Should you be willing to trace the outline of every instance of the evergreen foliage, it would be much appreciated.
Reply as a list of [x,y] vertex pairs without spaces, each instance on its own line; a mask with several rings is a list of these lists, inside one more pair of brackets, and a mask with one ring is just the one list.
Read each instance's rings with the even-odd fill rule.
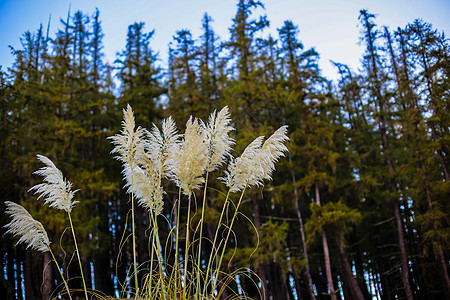
[[[49,31],[49,24],[23,34],[20,48],[10,50],[16,61],[8,70],[0,70],[0,210],[9,213],[14,202],[19,203],[45,227],[54,254],[34,252],[6,233],[9,214],[1,214],[0,258],[2,269],[0,291],[8,299],[50,299],[66,288],[51,259],[59,260],[63,274],[79,274],[78,255],[87,288],[112,296],[126,296],[155,272],[153,244],[155,237],[152,225],[158,227],[160,244],[166,243],[176,227],[191,229],[179,236],[201,246],[198,254],[183,243],[171,245],[166,266],[174,266],[191,256],[206,275],[210,263],[221,266],[214,283],[205,283],[205,290],[213,286],[221,291],[221,298],[286,299],[450,299],[449,261],[450,253],[450,148],[450,45],[446,35],[422,20],[413,20],[404,28],[391,29],[377,25],[375,16],[366,10],[360,12],[361,43],[365,49],[361,69],[356,72],[340,62],[334,62],[340,77],[335,83],[322,77],[315,48],[305,49],[300,39],[301,33],[294,20],[285,20],[276,37],[263,34],[270,22],[261,12],[264,7],[261,1],[238,0],[228,40],[220,40],[214,30],[214,21],[207,13],[199,23],[204,32],[197,38],[186,27],[175,32],[169,48],[167,67],[159,61],[151,43],[154,32],[139,21],[129,26],[125,44],[112,65],[105,58],[102,41],[101,13],[68,12],[55,33]],[[214,128],[190,115],[203,119],[227,105],[233,122],[228,120],[228,111],[213,115],[227,127],[231,139],[220,143],[235,141],[234,152],[227,148],[225,157],[237,157],[228,169],[219,160],[198,171],[200,175],[182,174],[185,185],[178,183],[182,169],[166,170],[163,161],[175,159],[187,165],[209,161],[198,144],[193,150],[180,143],[173,119],[164,117],[172,115],[179,125],[188,123],[187,138],[203,140],[214,136]],[[51,158],[78,190],[76,209],[67,208],[77,232],[78,252],[74,245],[65,211],[52,210],[27,191],[40,181],[32,172],[41,166],[35,161],[38,153]],[[121,165],[109,155],[113,147],[106,139],[119,132],[122,113],[129,103],[134,110],[135,123],[151,131],[139,130],[140,136],[151,140],[154,146],[140,145],[146,151],[160,154],[160,165],[146,165],[144,160],[136,162],[142,173],[129,166],[121,176]],[[123,190],[122,175],[139,183],[141,190],[130,186],[128,191],[137,194],[139,206],[133,207],[136,245],[124,242],[132,232],[129,196]],[[256,163],[269,169],[264,173],[234,173],[240,164],[254,163],[262,152],[280,160],[276,171],[262,159]],[[276,135],[264,144],[261,136],[281,127],[281,136],[287,129],[283,125],[289,125],[286,158],[270,150],[270,144],[277,142]],[[214,239],[227,243],[222,262],[205,260],[215,250]],[[67,284],[75,290],[73,297],[84,297],[83,280],[75,275]],[[223,178],[234,191],[247,189],[243,199],[224,200],[228,190],[223,184]],[[169,157],[165,150],[165,140],[178,140],[179,156]],[[145,189],[145,180],[151,178],[162,183],[156,190]],[[182,156],[184,151],[200,151],[194,162]],[[233,229],[217,225],[222,212]],[[196,190],[206,172],[208,177],[205,192]],[[179,187],[193,202],[179,203]],[[147,194],[158,195],[163,202],[144,202]],[[131,146],[117,137],[114,145]],[[236,181],[251,180],[252,184],[234,185]],[[129,273],[132,265],[138,266],[137,275]],[[149,210],[156,212],[154,220],[149,219]],[[162,131],[151,124],[162,122]],[[166,222],[175,215],[177,222]],[[271,183],[261,181],[271,176]],[[205,199],[203,205],[194,200]],[[232,216],[239,205],[239,214]],[[232,281],[226,274],[235,274]],[[174,182],[160,180],[170,177]]]

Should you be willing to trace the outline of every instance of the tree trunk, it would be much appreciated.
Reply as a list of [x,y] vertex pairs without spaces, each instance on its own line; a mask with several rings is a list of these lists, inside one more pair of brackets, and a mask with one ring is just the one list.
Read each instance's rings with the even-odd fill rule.
[[53,280],[54,282],[53,273],[53,263],[50,255],[49,252],[45,252],[44,255],[44,262],[43,264],[44,268],[43,273],[42,294],[42,300],[49,300],[51,296],[53,289]]
[[[261,291],[262,300],[268,300],[268,293],[266,279],[265,269],[264,264],[260,263],[257,268],[258,275],[261,281],[261,286],[260,293]],[[258,200],[256,196],[253,196],[252,199],[254,214],[254,224],[256,228],[260,228],[261,224],[259,206]]]
[[[433,240],[433,250],[439,266],[442,279],[443,279],[444,290],[446,298],[450,299],[450,281],[447,269],[448,262],[446,261],[439,242]],[[400,38],[401,54],[407,90],[409,98],[411,98],[410,103],[410,109],[413,110],[417,107],[416,98],[410,87],[410,81],[408,75],[408,71],[406,57],[405,43],[403,36],[403,32],[399,31]],[[429,211],[433,211],[432,199],[429,187],[427,171],[422,151],[418,145],[416,144],[417,153],[424,181],[425,194]],[[442,167],[445,179],[448,183],[450,179],[444,160],[442,156],[442,152],[438,150],[435,153]],[[433,104],[433,92],[429,76],[425,76],[427,83],[427,87],[431,101]],[[413,120],[411,123],[413,132],[417,132],[418,128],[418,121]],[[428,71],[426,60],[424,56],[422,56],[422,62],[425,68],[426,75]],[[434,126],[431,124],[433,141],[435,141],[435,133]],[[432,223],[433,230],[437,230],[435,222]],[[450,204],[450,194],[446,193]],[[400,80],[397,81],[400,88]],[[434,105],[431,105],[434,109]]]
[[261,290],[262,300],[268,300],[267,281],[265,266],[264,265],[260,263],[258,267],[258,275],[260,279],[261,283]]
[[328,289],[329,289],[329,293],[332,300],[337,300],[336,293],[336,291],[334,290],[332,274],[331,269],[331,265],[329,251],[326,234],[324,230],[322,230],[322,238],[324,255],[326,272]]
[[448,263],[445,259],[444,253],[442,247],[438,246],[435,246],[434,249],[435,254],[437,261],[438,259],[438,264],[440,267],[440,272],[443,280],[444,294],[445,294],[447,299],[450,299],[450,279],[449,279],[447,267]]
[[[300,225],[300,232],[302,241],[304,260],[305,258],[305,273],[307,280],[307,285],[308,289],[309,297],[312,300],[316,300],[313,288],[312,280],[310,271],[309,260],[306,242],[304,230],[304,227],[301,214],[298,203],[298,198],[296,195],[295,204],[295,209],[296,207],[298,221]],[[296,188],[295,191],[296,193]]]
[[35,299],[35,297],[33,287],[32,276],[31,271],[32,273],[31,267],[32,269],[31,249],[27,249],[29,250],[25,250],[25,272],[24,276],[25,282],[25,295],[27,300],[31,299],[31,300]]
[[408,257],[406,249],[405,241],[404,232],[400,215],[400,210],[398,201],[393,201],[394,209],[394,214],[399,243],[401,257],[402,273],[402,279],[405,290],[406,298],[409,300],[413,300],[413,296],[411,288],[409,281],[409,272]]
[[289,293],[286,282],[286,277],[284,274],[282,267],[277,263],[272,261],[271,263],[270,261],[270,281],[271,285],[272,299],[284,299],[289,300]]
[[[326,273],[327,279],[327,283],[329,292],[331,299],[332,300],[337,300],[336,293],[336,292],[333,285],[333,279],[331,269],[331,265],[329,251],[326,234],[324,230],[322,228],[322,239],[324,255]],[[316,182],[315,187],[316,204],[320,205],[320,197],[318,184]]]
[[386,120],[383,114],[386,112],[384,106],[383,100],[381,99],[381,95],[377,95],[377,100],[379,108],[380,118],[379,124],[380,128],[380,133],[383,151],[384,153],[386,166],[388,167],[389,177],[388,183],[391,194],[390,198],[394,209],[394,215],[401,257],[402,275],[402,279],[405,291],[406,297],[409,300],[413,300],[413,296],[409,278],[409,271],[408,256],[406,248],[404,232],[400,211],[399,199],[395,195],[397,191],[396,184],[394,180],[395,176],[395,172],[390,155],[390,149],[386,133],[387,129]]
[[[307,284],[309,296],[310,300],[316,300],[314,293],[311,275],[310,271],[309,260],[306,242],[303,222],[300,209],[299,208],[299,203],[298,191],[296,185],[296,179],[294,170],[291,168],[292,181],[294,186],[295,206],[297,214],[298,221],[300,226],[300,231],[303,249],[303,254],[305,261],[305,273],[307,280]],[[292,160],[289,152],[289,163],[292,164]]]
[[363,265],[361,256],[363,252],[359,249],[358,245],[355,245],[354,248],[355,256],[353,257],[355,262],[356,275],[356,279],[358,283],[359,287],[363,294],[365,300],[366,299],[370,299],[371,297],[368,290],[364,275],[365,271]]
[[[435,253],[435,257],[439,266],[440,271],[443,282],[444,293],[445,293],[447,299],[450,299],[450,281],[447,268],[448,263],[445,259],[444,253],[440,242],[434,239],[432,244],[434,253]],[[428,183],[428,178],[425,165],[422,154],[419,150],[419,158],[421,162],[421,166],[424,178],[424,184],[426,197],[429,211],[433,212],[434,208],[432,202],[431,194]],[[433,219],[433,223],[432,225],[434,231],[438,230],[436,224]]]
[[402,273],[402,279],[405,291],[406,297],[409,300],[413,300],[413,296],[409,278],[409,273],[408,256],[405,243],[404,230],[401,218],[398,198],[394,196],[397,191],[394,179],[395,177],[395,173],[390,154],[389,146],[386,132],[387,130],[386,120],[384,116],[385,111],[383,100],[377,91],[377,100],[380,114],[379,121],[381,141],[385,158],[385,162],[388,168],[390,178],[389,178],[388,182],[391,194],[390,198],[394,209],[394,215],[401,257]]
[[364,9],[361,14],[366,32],[368,58],[372,64],[368,68],[368,72],[373,78],[370,83],[370,87],[374,95],[374,99],[377,103],[379,116],[378,122],[381,140],[381,144],[385,158],[385,162],[389,172],[389,178],[388,183],[391,194],[390,198],[391,202],[394,207],[394,214],[401,257],[402,275],[402,279],[407,299],[409,300],[413,300],[412,292],[409,280],[409,274],[408,257],[404,237],[404,231],[400,214],[399,201],[395,195],[396,191],[396,185],[394,180],[395,176],[393,165],[390,157],[389,146],[386,133],[387,129],[386,119],[384,114],[386,113],[385,102],[381,94],[382,87],[381,89],[380,75],[378,71],[378,63],[375,45],[376,35],[373,31],[374,24],[370,20],[371,16]]
[[342,242],[342,237],[338,235],[336,237],[336,241],[338,245],[343,265],[344,269],[345,277],[350,289],[352,295],[352,299],[363,300],[364,300],[364,297],[360,288],[354,276],[353,277],[352,269],[348,260],[348,257]]
[[17,268],[16,272],[17,276],[16,279],[18,284],[17,285],[17,292],[18,300],[23,299],[23,296],[24,292],[22,288],[22,283],[25,278],[24,277],[23,267],[24,259],[24,247],[20,247],[20,249],[17,249],[17,257],[16,264]]

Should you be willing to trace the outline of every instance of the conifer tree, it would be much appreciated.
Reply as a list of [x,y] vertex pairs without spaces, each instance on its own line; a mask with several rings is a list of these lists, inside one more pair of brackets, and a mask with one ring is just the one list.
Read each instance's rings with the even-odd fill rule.
[[199,54],[191,33],[188,29],[178,30],[174,38],[171,53],[171,60],[169,84],[170,84],[169,113],[176,119],[184,124],[190,115],[195,115],[201,118],[205,118],[208,114],[208,111],[210,99],[204,101],[200,94],[200,83],[198,78],[200,75],[198,63],[199,59]]
[[122,107],[124,103],[129,103],[136,111],[136,118],[138,123],[142,124],[143,127],[150,128],[153,120],[161,114],[157,105],[159,98],[165,91],[160,82],[162,74],[160,68],[156,65],[157,58],[150,46],[150,40],[154,34],[154,30],[147,32],[144,31],[144,22],[131,24],[128,28],[126,47],[119,55],[119,59],[115,62],[119,64],[119,71],[118,76],[121,81],[121,95],[120,103]]
[[[410,146],[411,160],[405,162],[413,173],[408,175],[412,178],[421,178],[421,182],[412,181],[411,185],[416,192],[411,195],[416,205],[417,223],[423,231],[423,237],[425,244],[423,252],[427,252],[427,247],[431,248],[440,271],[440,280],[446,296],[450,295],[450,284],[444,250],[449,240],[441,234],[442,226],[446,227],[448,215],[445,208],[449,203],[449,188],[439,189],[442,181],[448,183],[446,158],[448,150],[445,143],[449,133],[448,126],[444,125],[448,119],[447,106],[442,100],[448,97],[440,92],[446,90],[446,84],[448,80],[445,76],[447,68],[448,46],[446,39],[432,29],[431,25],[417,20],[407,26],[406,30],[398,30],[397,34],[399,39],[404,70],[402,80],[408,96],[406,103],[407,107],[403,120],[404,136]],[[417,61],[418,68],[414,80],[420,84],[416,93],[411,91],[411,64],[408,64],[408,58]],[[417,94],[427,93],[427,100],[425,105],[420,105],[420,98]],[[407,45],[404,40],[407,33],[410,40]],[[439,175],[432,170],[442,169]],[[436,278],[428,281],[435,282]],[[431,113],[431,117],[425,116]]]
[[200,65],[200,73],[199,77],[200,83],[200,92],[201,102],[208,103],[207,111],[210,112],[220,107],[219,103],[217,103],[219,96],[217,72],[218,54],[217,38],[211,24],[212,18],[205,12],[202,22],[203,34],[200,39],[202,43],[199,47],[200,57],[199,61]]
[[[283,85],[288,87],[289,93],[288,95],[283,94],[279,97],[287,98],[284,101],[280,101],[282,105],[283,117],[287,118],[289,123],[293,129],[300,125],[294,122],[295,118],[302,119],[306,111],[306,106],[304,102],[306,95],[306,83],[300,76],[302,66],[303,68],[302,56],[305,57],[301,51],[303,47],[302,43],[297,39],[298,29],[290,19],[284,22],[283,27],[278,30],[283,51],[283,74],[286,74],[286,79]],[[315,299],[312,281],[308,251],[304,229],[304,221],[303,221],[299,203],[301,194],[297,186],[298,171],[293,163],[291,169],[294,198],[294,204],[299,224],[301,238],[303,250],[303,256],[305,260],[305,273],[307,282],[308,294],[310,299]],[[289,159],[292,161],[291,157],[297,161],[298,143],[292,143]]]
[[383,86],[384,76],[380,67],[380,58],[376,43],[378,32],[373,21],[374,16],[365,10],[360,10],[360,18],[364,31],[364,37],[367,49],[365,59],[365,63],[368,79],[368,84],[369,98],[373,101],[376,108],[377,115],[375,121],[379,127],[379,131],[385,164],[387,170],[388,186],[390,193],[389,200],[393,206],[398,242],[400,250],[400,254],[402,270],[402,280],[407,300],[413,300],[413,295],[410,282],[410,276],[408,260],[408,255],[405,242],[405,236],[401,213],[399,200],[397,194],[397,185],[395,179],[395,168],[392,154],[393,146],[388,139],[388,125],[390,111],[389,107],[388,96],[382,92],[387,88]]

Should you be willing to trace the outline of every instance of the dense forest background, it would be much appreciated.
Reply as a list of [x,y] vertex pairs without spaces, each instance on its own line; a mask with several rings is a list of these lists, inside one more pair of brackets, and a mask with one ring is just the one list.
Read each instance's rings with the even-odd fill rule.
[[[239,0],[228,40],[220,40],[215,36],[212,19],[206,13],[202,21],[203,35],[194,38],[188,29],[177,31],[170,46],[168,62],[161,64],[151,46],[153,31],[142,22],[129,25],[126,44],[112,65],[107,63],[103,53],[100,11],[69,13],[52,39],[44,26],[23,35],[21,49],[11,49],[16,60],[11,68],[0,72],[0,211],[4,211],[3,200],[15,201],[25,206],[48,230],[56,254],[64,270],[75,277],[77,272],[72,241],[66,231],[66,216],[45,206],[27,190],[41,180],[31,173],[41,167],[35,158],[38,153],[50,157],[79,191],[76,198],[81,202],[73,212],[83,266],[89,287],[116,296],[132,259],[130,243],[118,253],[123,233],[130,230],[127,221],[130,202],[124,192],[120,165],[110,153],[113,147],[106,138],[117,133],[121,127],[122,109],[129,103],[135,111],[137,124],[149,129],[171,114],[181,129],[191,114],[205,120],[213,110],[228,105],[235,125],[236,155],[256,136],[269,134],[282,125],[289,125],[289,154],[278,165],[272,182],[246,192],[242,208],[248,219],[239,217],[230,249],[238,247],[234,257],[223,269],[228,272],[241,268],[248,270],[246,276],[237,277],[231,289],[254,298],[275,299],[450,299],[449,258],[450,167],[449,163],[450,139],[450,48],[446,36],[422,20],[413,20],[404,28],[391,30],[376,23],[376,17],[364,9],[360,13],[361,44],[366,48],[360,71],[354,72],[345,65],[335,62],[340,78],[334,82],[322,77],[318,64],[319,54],[313,49],[304,49],[295,21],[286,20],[275,37],[260,34],[269,23],[266,18],[252,13],[262,3],[251,0]],[[60,282],[49,255],[27,250],[8,234],[0,239],[1,282],[0,293],[8,299],[47,299]],[[214,220],[222,209],[223,199],[216,193],[223,188],[217,179],[223,172],[212,175],[206,213],[207,237],[214,234]],[[137,213],[138,261],[146,262],[146,212],[142,209]],[[178,191],[168,183],[163,214],[169,218]],[[74,278],[70,285],[81,287],[81,280]],[[2,226],[9,221],[3,212],[0,217]],[[203,251],[210,251],[206,242]]]

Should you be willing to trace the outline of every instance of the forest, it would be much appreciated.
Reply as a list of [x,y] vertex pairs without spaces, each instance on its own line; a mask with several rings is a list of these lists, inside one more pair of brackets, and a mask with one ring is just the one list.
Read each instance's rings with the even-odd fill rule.
[[[319,299],[408,299],[450,299],[449,261],[450,257],[450,44],[445,34],[423,20],[413,20],[404,28],[390,29],[378,23],[374,14],[362,9],[358,17],[361,43],[365,49],[358,72],[339,62],[333,62],[340,77],[334,81],[323,77],[318,65],[319,53],[303,46],[295,20],[286,20],[275,37],[262,34],[270,20],[253,12],[264,4],[254,0],[238,0],[228,40],[220,40],[215,33],[213,19],[206,13],[200,22],[204,34],[195,38],[187,28],[174,33],[166,62],[161,62],[152,47],[153,25],[140,22],[129,25],[125,44],[113,63],[107,62],[103,50],[101,12],[69,12],[54,33],[45,26],[23,33],[20,49],[11,49],[15,60],[11,68],[0,70],[0,227],[1,294],[7,299],[65,299],[61,270],[73,291],[73,299],[84,299],[80,266],[88,289],[98,291],[103,297],[130,298],[135,286],[129,272],[135,257],[139,266],[136,283],[151,272],[148,244],[152,231],[145,208],[136,205],[132,221],[130,196],[125,189],[121,164],[111,153],[114,147],[109,138],[121,132],[124,111],[129,103],[135,114],[136,125],[150,130],[171,115],[182,133],[191,115],[207,122],[210,114],[227,106],[234,129],[230,134],[235,143],[232,155],[239,156],[250,142],[259,136],[268,137],[281,126],[288,125],[286,151],[276,164],[271,180],[246,189],[226,250],[220,272],[234,275],[218,299]],[[197,238],[201,241],[198,257],[211,252],[217,221],[225,204],[222,195],[227,192],[220,179],[226,171],[224,166],[210,175],[203,208],[182,198],[179,222],[172,221],[180,195],[178,187],[168,180],[163,180],[164,204],[157,221],[160,243],[165,245],[174,225],[206,226]],[[42,167],[38,153],[51,159],[73,185],[78,203],[71,213],[79,248],[75,249],[65,212],[48,207],[29,189],[43,180],[33,172]],[[10,218],[5,212],[5,200],[19,203],[46,228],[55,257],[28,248],[4,229]],[[185,241],[181,236],[177,260],[190,255]],[[135,226],[136,248],[127,238]],[[195,196],[202,199],[203,191]],[[51,262],[55,259],[61,268]]]

